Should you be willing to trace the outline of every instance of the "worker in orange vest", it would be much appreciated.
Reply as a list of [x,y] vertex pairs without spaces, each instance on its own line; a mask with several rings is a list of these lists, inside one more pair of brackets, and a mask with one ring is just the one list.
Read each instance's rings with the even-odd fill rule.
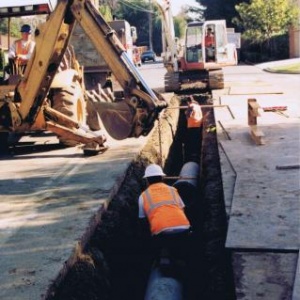
[[185,112],[187,120],[187,132],[185,140],[185,162],[192,161],[199,162],[200,156],[201,146],[202,134],[202,130],[203,116],[201,107],[198,102],[194,100],[194,99],[191,95],[186,101],[188,107]]
[[188,249],[188,242],[191,226],[189,221],[185,214],[184,209],[185,206],[177,191],[177,189],[168,185],[163,182],[165,175],[161,167],[155,164],[150,164],[146,169],[143,178],[147,180],[148,188],[139,196],[139,218],[142,219],[147,218],[153,240],[155,255],[158,255],[162,253],[161,251],[167,251],[170,259],[184,259],[185,254]]
[[208,28],[207,31],[205,38],[205,46],[206,60],[207,62],[211,62],[215,61],[215,37],[211,28]]
[[208,28],[207,31],[205,38],[205,47],[214,47],[215,45],[215,38],[211,28]]
[[11,68],[10,72],[14,74],[16,74],[23,73],[29,60],[31,57],[35,47],[35,42],[32,40],[31,35],[31,29],[30,25],[26,24],[24,24],[21,28],[20,33],[21,31],[21,39],[16,40],[11,46],[9,50],[8,57],[10,59],[11,63]]

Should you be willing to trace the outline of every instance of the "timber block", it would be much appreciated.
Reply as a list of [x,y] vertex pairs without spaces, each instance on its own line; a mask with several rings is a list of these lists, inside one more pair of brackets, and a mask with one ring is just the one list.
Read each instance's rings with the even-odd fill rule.
[[259,111],[260,105],[258,104],[256,99],[248,99],[248,125],[257,125],[257,117],[260,116]]
[[248,124],[250,127],[250,133],[252,138],[258,146],[259,145],[264,145],[265,143],[263,139],[264,135],[264,134],[257,126],[257,117],[261,116],[260,115],[259,110],[261,108],[256,99],[250,98],[252,99],[248,99]]
[[255,125],[251,125],[250,128],[250,133],[252,138],[258,146],[259,145],[263,145],[265,144],[264,137],[265,136],[263,132]]

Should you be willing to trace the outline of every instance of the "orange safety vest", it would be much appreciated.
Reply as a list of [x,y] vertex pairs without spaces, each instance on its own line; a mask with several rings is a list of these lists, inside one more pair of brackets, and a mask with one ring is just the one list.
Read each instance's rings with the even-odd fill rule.
[[191,103],[188,110],[190,109],[192,111],[188,112],[187,119],[187,127],[190,128],[196,128],[201,126],[202,124],[202,117],[203,119],[201,107],[197,104]]
[[[18,40],[15,42],[16,56],[21,55],[27,55],[29,51],[30,47],[31,41],[28,41],[25,45],[25,47],[22,47],[22,40]],[[27,60],[26,60],[19,58],[18,61],[19,64],[22,65],[27,64]]]
[[213,35],[209,35],[205,36],[205,45],[206,47],[213,46],[215,44],[215,40]]
[[184,212],[183,207],[181,207],[180,197],[176,189],[167,185],[163,183],[156,183],[151,185],[142,193],[143,205],[145,213],[149,221],[152,235],[157,234],[169,228],[181,226],[189,228],[190,224]]

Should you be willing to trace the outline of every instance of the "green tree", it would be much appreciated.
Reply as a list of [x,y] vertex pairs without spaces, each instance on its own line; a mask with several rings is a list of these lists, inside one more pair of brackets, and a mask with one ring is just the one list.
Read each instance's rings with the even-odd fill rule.
[[105,4],[104,5],[100,5],[99,10],[99,11],[103,17],[106,21],[111,21],[113,18],[111,9],[109,5]]
[[[153,48],[156,53],[160,54],[162,50],[162,41],[161,30],[162,26],[161,17],[157,7],[149,2],[149,0],[136,0],[110,1],[102,1],[109,4],[112,10],[114,15],[119,19],[124,19],[128,21],[131,26],[135,26],[137,29],[138,38],[136,44],[139,46],[149,46],[149,20],[152,19],[152,36]],[[174,21],[175,33],[176,37],[182,38],[184,37],[187,20],[189,21],[188,13],[198,13],[201,18],[202,14],[195,8],[187,6],[178,16],[174,17]],[[108,2],[114,2],[114,7],[113,9],[112,4]]]
[[233,22],[238,25],[243,29],[243,37],[248,40],[258,43],[267,42],[268,44],[272,37],[284,34],[288,32],[289,26],[296,22],[300,10],[288,0],[270,0],[266,1],[262,0],[253,0],[249,3],[243,3],[236,5],[236,9],[239,14],[239,17],[234,18]]
[[232,21],[233,18],[237,16],[237,13],[234,6],[242,2],[248,2],[250,1],[232,0],[225,0],[227,1],[221,0],[196,0],[199,4],[204,6],[206,8],[204,11],[204,16],[205,20],[214,20],[225,19],[228,27],[233,27],[234,25]]
[[184,18],[187,22],[198,21],[203,21],[204,19],[204,15],[205,7],[200,4],[201,5],[193,6],[187,5],[183,5],[180,12],[179,13],[176,17],[180,17]]
[[4,52],[0,47],[0,71],[3,71],[5,65]]
[[[11,36],[16,37],[20,37],[20,19],[18,18],[11,18],[10,26]],[[8,18],[2,18],[4,19],[0,19],[0,34],[7,35],[8,33]]]
[[0,19],[0,33],[3,34],[7,34],[8,24],[7,19],[3,18],[4,19]]
[[299,8],[289,0],[270,0],[266,1],[260,0],[253,0],[249,3],[242,3],[236,6],[236,9],[239,14],[239,17],[234,18],[233,22],[240,26],[242,33],[243,31],[242,38],[250,45],[247,47],[254,49],[255,45],[260,54],[255,56],[250,53],[250,57],[245,59],[262,61],[269,60],[287,58],[288,56],[288,37],[287,33],[290,26],[298,20]]
[[148,0],[147,1],[143,0],[124,0],[126,1],[119,2],[114,13],[118,19],[124,19],[128,21],[131,26],[135,26],[137,29],[138,38],[136,44],[140,46],[149,46],[149,20],[152,19],[152,37],[153,47],[155,52],[160,53],[161,51],[161,24],[160,17],[155,6],[150,4]]
[[180,15],[174,17],[174,22],[175,36],[179,38],[183,38],[185,35],[185,31],[187,23],[187,22],[184,16]]

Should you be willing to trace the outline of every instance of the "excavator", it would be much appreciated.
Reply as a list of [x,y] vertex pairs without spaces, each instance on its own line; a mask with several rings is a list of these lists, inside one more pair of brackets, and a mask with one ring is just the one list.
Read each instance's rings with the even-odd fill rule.
[[[93,155],[98,153],[105,147],[106,137],[100,129],[101,124],[112,138],[119,140],[146,135],[151,131],[159,114],[167,105],[165,99],[159,94],[150,89],[127,55],[124,47],[118,38],[115,31],[108,25],[91,0],[59,0],[54,10],[50,0],[38,5],[38,1],[30,0],[26,1],[13,1],[14,6],[0,2],[0,18],[49,13],[47,21],[38,26],[33,34],[36,43],[34,53],[29,61],[23,74],[18,74],[17,85],[13,80],[7,84],[0,86],[0,144],[2,149],[9,146],[9,138],[11,134],[24,134],[34,131],[49,131],[55,133],[63,143],[67,144],[73,142],[83,144],[84,154]],[[123,90],[122,95],[109,101],[96,101],[87,96],[84,85],[83,68],[76,59],[74,51],[70,44],[70,40],[74,26],[78,22],[97,50],[105,60]]]
[[[164,65],[167,71],[165,75],[165,92],[179,91],[183,85],[192,86],[196,83],[202,83],[211,90],[224,88],[224,78],[222,68],[226,66],[232,66],[237,64],[237,53],[235,44],[227,42],[226,20],[208,20],[204,22],[192,22],[188,23],[186,29],[184,46],[182,51],[179,49],[175,35],[171,5],[169,0],[154,0],[160,14],[162,21],[163,52],[162,55]],[[209,31],[214,36],[210,43],[207,42],[206,35]]]

